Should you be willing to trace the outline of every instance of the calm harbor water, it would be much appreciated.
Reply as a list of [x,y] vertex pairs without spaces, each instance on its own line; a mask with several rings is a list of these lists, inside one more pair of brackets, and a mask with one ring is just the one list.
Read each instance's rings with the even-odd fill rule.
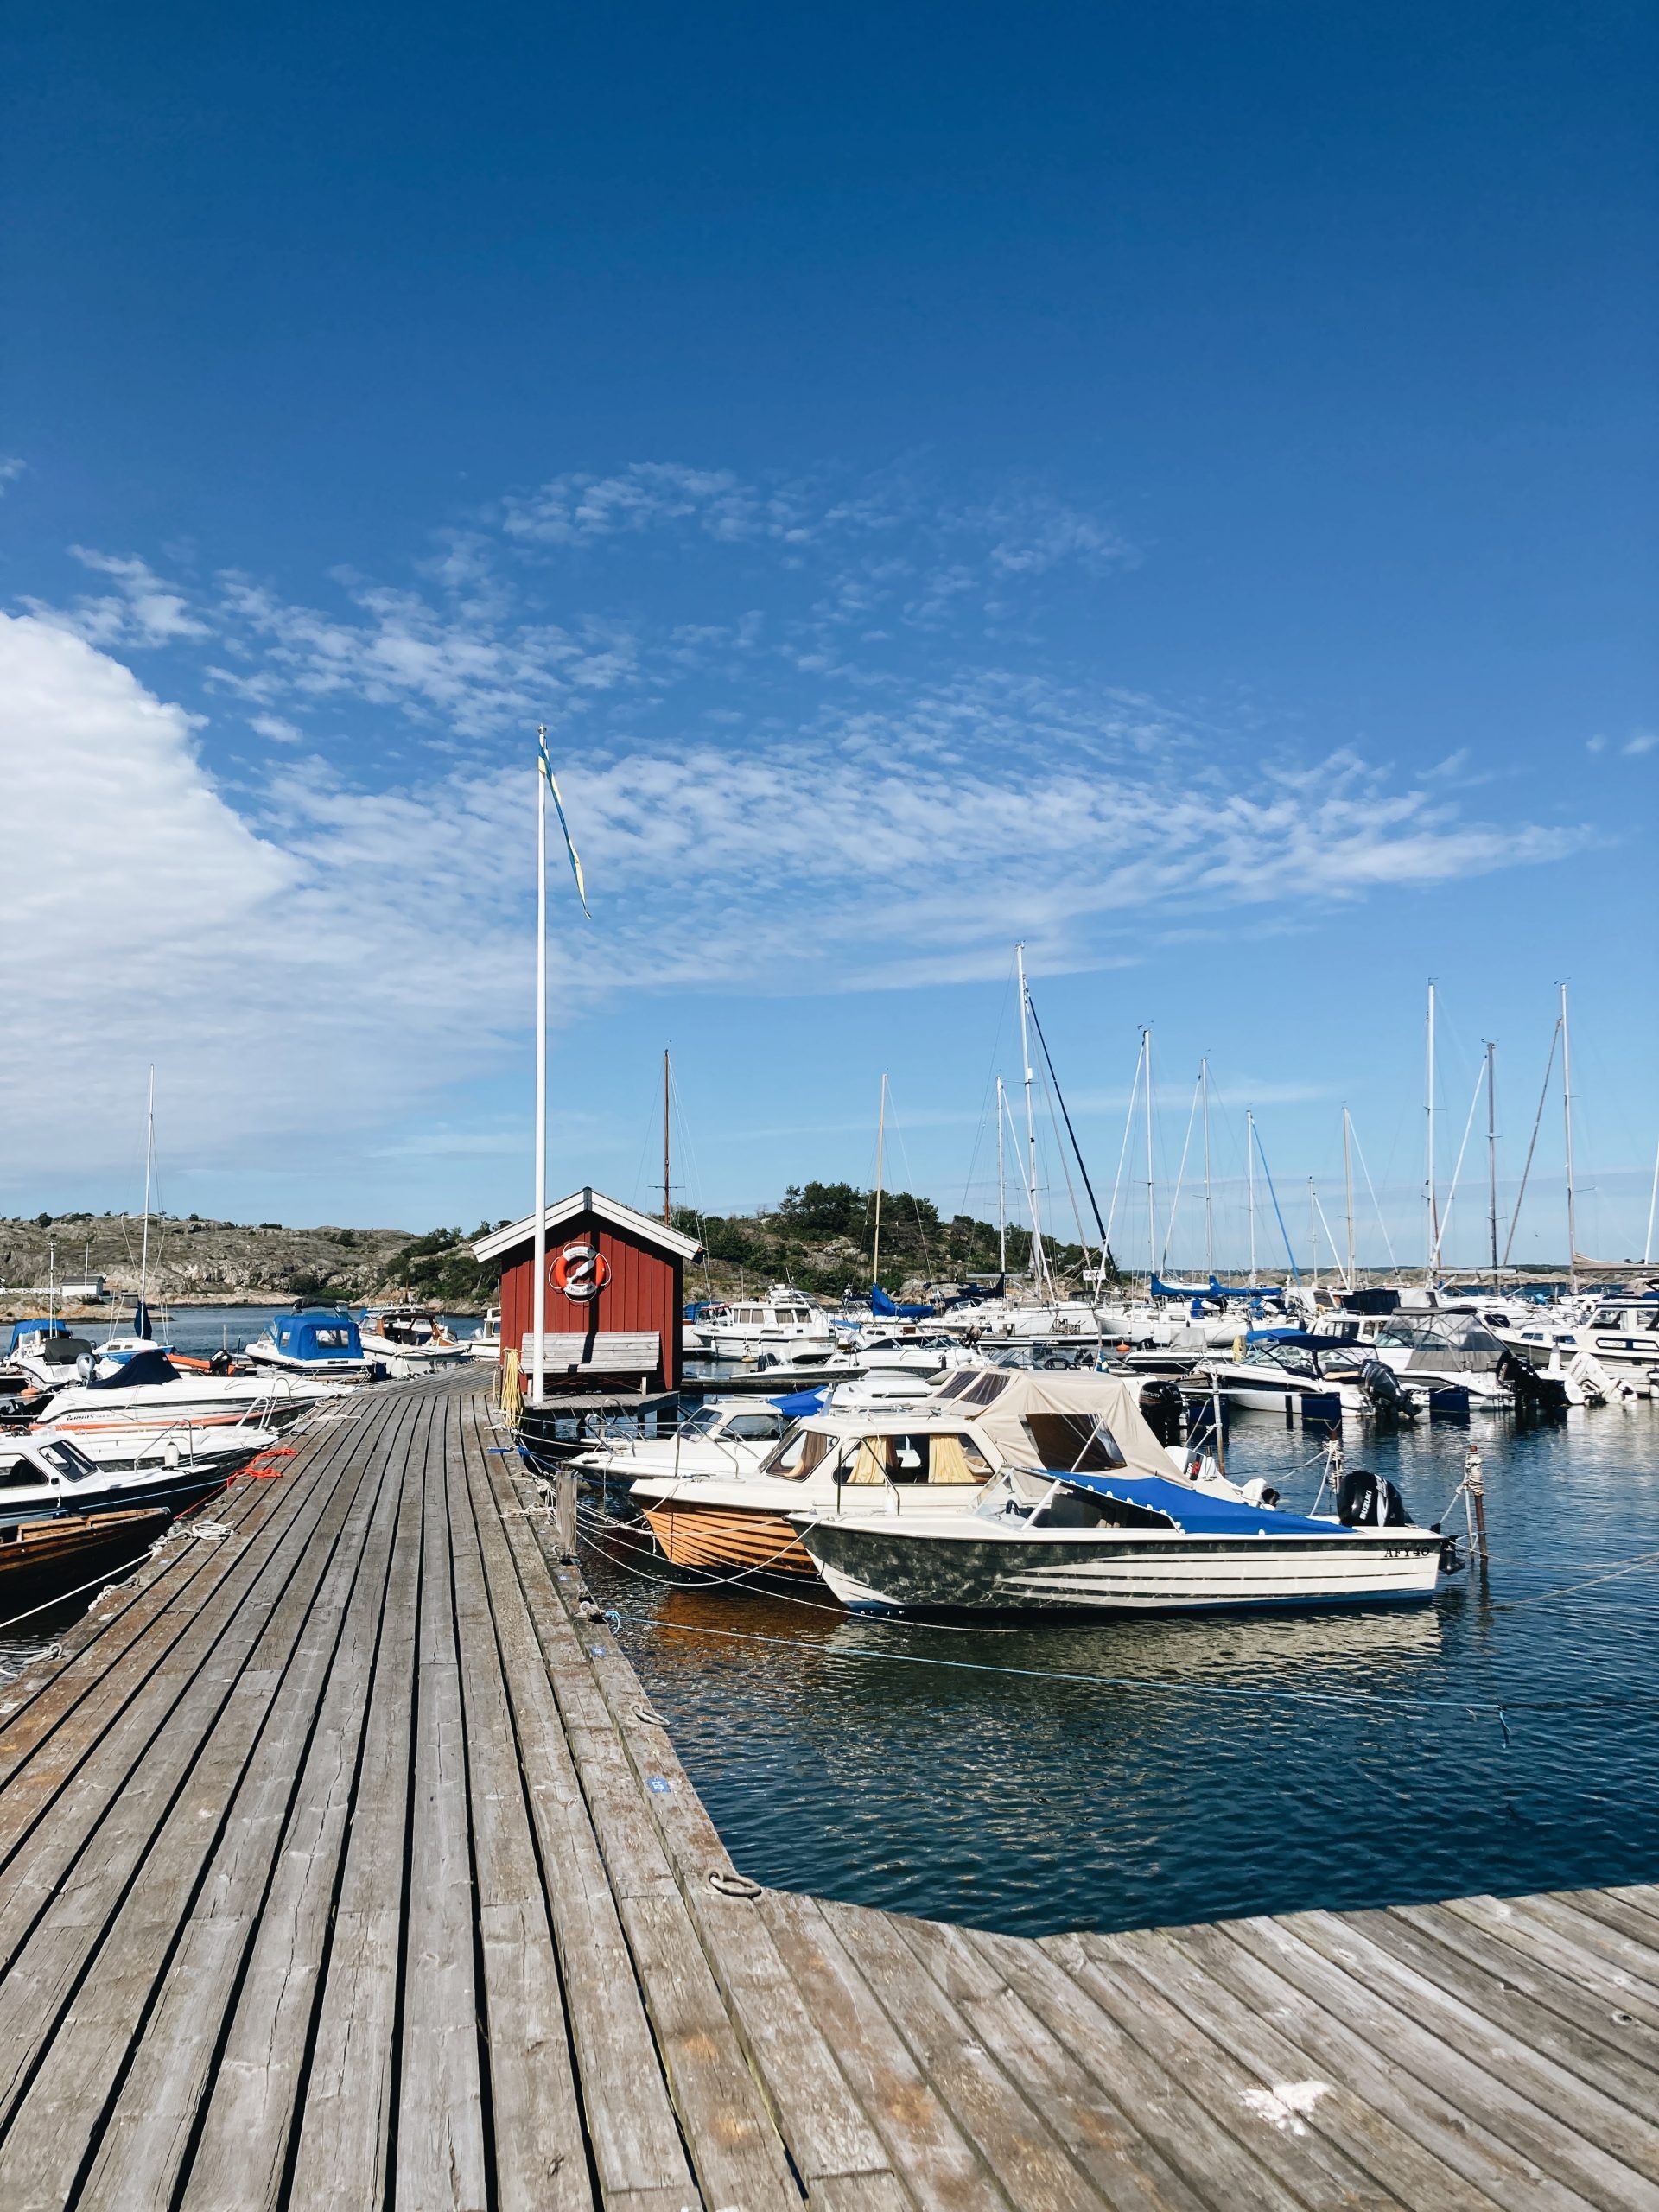
[[[1338,1907],[1659,1877],[1659,1414],[1649,1404],[1580,1411],[1549,1427],[1426,1425],[1395,1437],[1350,1429],[1349,1456],[1396,1479],[1415,1517],[1438,1520],[1459,1483],[1470,1434],[1484,1448],[1491,1567],[1487,1596],[1465,1574],[1433,1606],[1401,1611],[1057,1624],[968,1632],[849,1619],[816,1590],[808,1603],[664,1586],[588,1558],[594,1591],[623,1615],[622,1638],[740,1867],[760,1880],[859,1903],[1031,1935],[1082,1926],[1113,1929],[1321,1905]],[[1229,1471],[1271,1474],[1294,1508],[1313,1503],[1312,1441],[1262,1416],[1237,1418]]]

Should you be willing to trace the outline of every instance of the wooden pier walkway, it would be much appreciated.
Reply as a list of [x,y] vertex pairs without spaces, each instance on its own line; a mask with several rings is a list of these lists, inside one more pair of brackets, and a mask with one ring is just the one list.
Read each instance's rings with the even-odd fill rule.
[[743,1886],[605,1622],[583,1617],[582,1592],[475,1386],[387,1390],[310,1429],[281,1479],[243,1484],[207,1510],[224,1535],[180,1535],[0,1700],[0,2207],[6,2212],[501,2208],[501,2212],[903,2212],[908,2206],[963,2212],[1238,2212],[1238,2208],[1659,2208],[1659,1890],[1633,1889],[1027,1942]]

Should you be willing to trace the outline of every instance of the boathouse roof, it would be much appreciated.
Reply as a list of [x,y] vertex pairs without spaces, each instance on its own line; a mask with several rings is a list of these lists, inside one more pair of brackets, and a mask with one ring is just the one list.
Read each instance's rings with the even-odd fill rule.
[[[671,1257],[690,1261],[702,1249],[698,1241],[588,1185],[545,1208],[544,1226],[550,1236],[586,1217],[592,1217]],[[500,1258],[532,1237],[535,1230],[534,1212],[474,1243],[474,1256],[482,1262]]]

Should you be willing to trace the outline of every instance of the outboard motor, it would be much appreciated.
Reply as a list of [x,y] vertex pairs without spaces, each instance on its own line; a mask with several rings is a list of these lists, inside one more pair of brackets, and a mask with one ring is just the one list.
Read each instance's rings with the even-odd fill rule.
[[1514,1393],[1517,1410],[1536,1413],[1565,1412],[1569,1402],[1564,1379],[1542,1373],[1528,1361],[1506,1350],[1494,1370],[1499,1380],[1506,1383]]
[[1415,1406],[1395,1371],[1378,1358],[1367,1359],[1358,1370],[1357,1382],[1375,1412],[1407,1419],[1415,1419]]
[[1179,1383],[1168,1377],[1154,1377],[1143,1382],[1139,1395],[1140,1408],[1160,1444],[1172,1446],[1181,1440],[1185,1401]]
[[1344,1470],[1338,1492],[1338,1519],[1348,1527],[1405,1526],[1410,1523],[1400,1491],[1393,1483],[1365,1468]]

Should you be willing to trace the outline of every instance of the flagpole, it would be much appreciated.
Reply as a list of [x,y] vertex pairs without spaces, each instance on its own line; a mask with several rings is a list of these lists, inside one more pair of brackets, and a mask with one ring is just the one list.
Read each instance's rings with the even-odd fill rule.
[[537,731],[541,748],[536,771],[537,795],[537,950],[534,1179],[534,1234],[532,1403],[538,1408],[545,1394],[547,1097],[546,1091],[546,813],[547,780],[543,766],[547,731],[544,725]]

